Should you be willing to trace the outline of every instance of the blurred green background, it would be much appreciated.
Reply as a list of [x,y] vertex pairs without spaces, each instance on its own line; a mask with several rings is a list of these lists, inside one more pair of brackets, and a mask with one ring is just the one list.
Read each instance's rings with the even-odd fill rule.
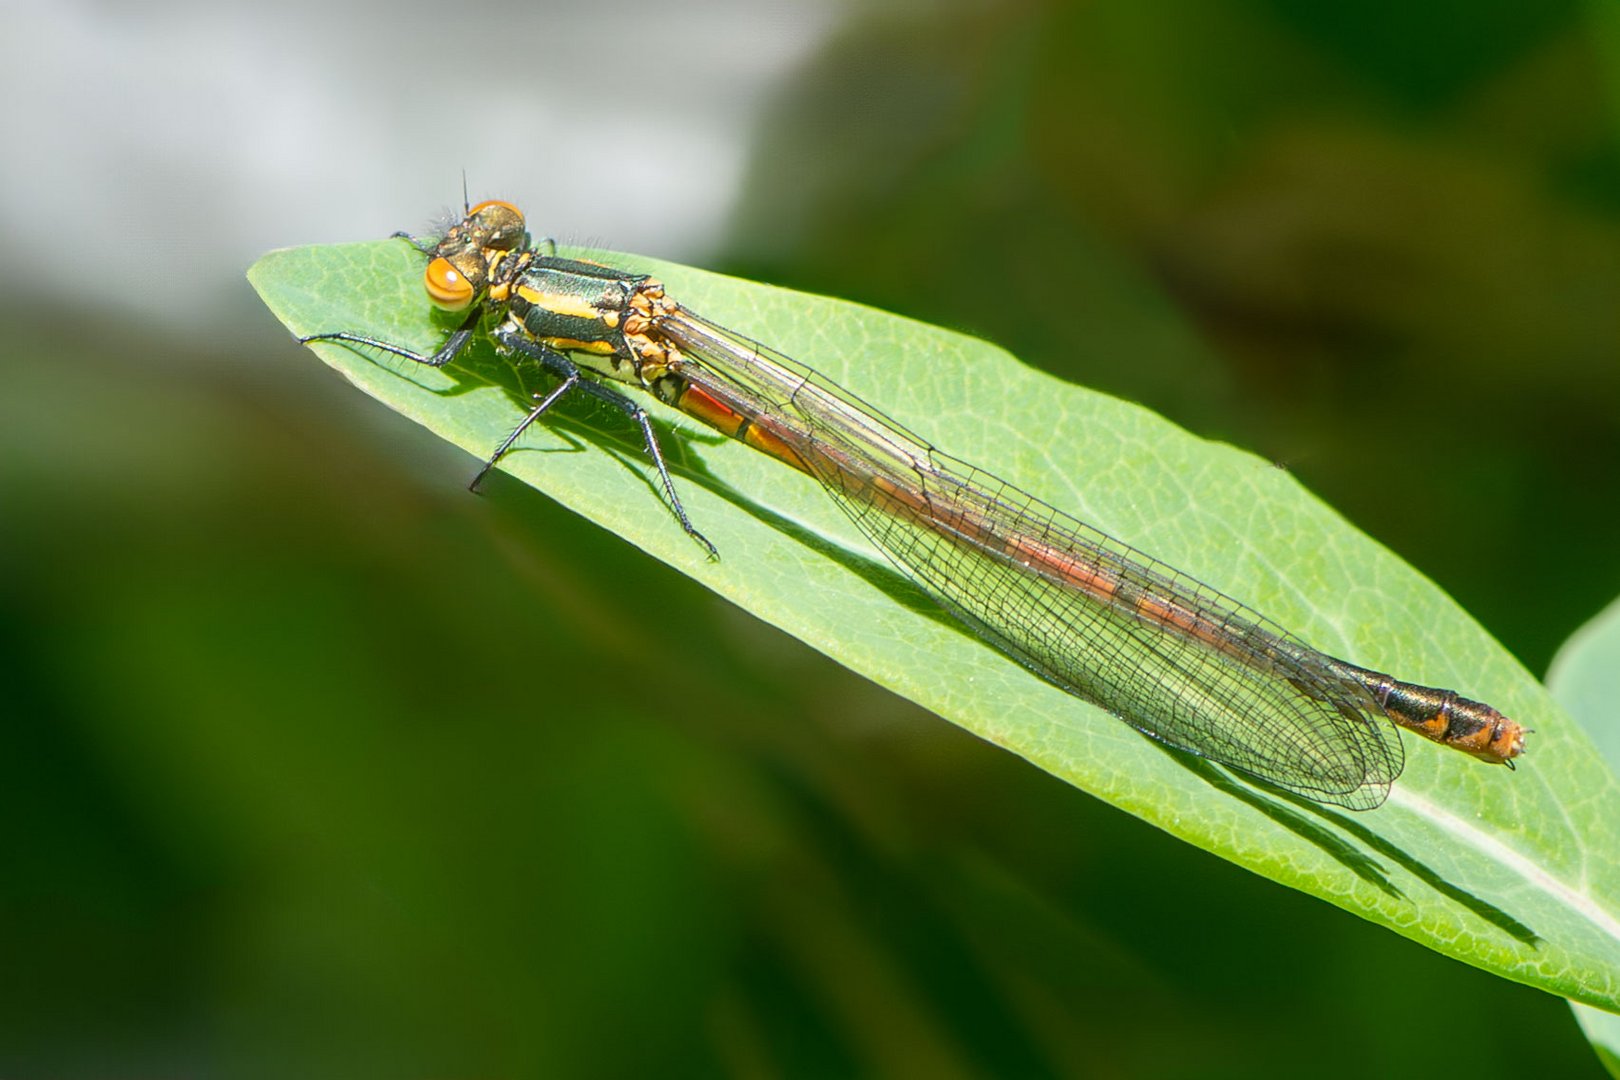
[[3,679],[0,1072],[8,1076],[1236,1076],[1600,1075],[1563,1002],[1476,972],[1177,843],[858,679],[511,481],[464,493],[475,463],[343,386],[257,306],[240,273],[267,246],[382,236],[456,200],[455,176],[527,206],[534,227],[868,302],[990,338],[1030,361],[1272,458],[1448,590],[1538,673],[1573,629],[1620,591],[1620,427],[1620,22],[1607,2],[1099,2],[932,5],[623,7],[383,8],[234,15],[170,5],[141,18],[68,3],[0,55],[17,111],[6,123],[0,482],[0,675]]

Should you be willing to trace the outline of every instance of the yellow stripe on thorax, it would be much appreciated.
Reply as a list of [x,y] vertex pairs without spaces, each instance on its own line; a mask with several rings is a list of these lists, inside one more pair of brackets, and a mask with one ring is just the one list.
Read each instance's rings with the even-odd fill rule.
[[601,312],[580,298],[577,294],[541,292],[526,284],[519,284],[516,289],[519,296],[532,305],[560,315],[598,321],[602,318]]

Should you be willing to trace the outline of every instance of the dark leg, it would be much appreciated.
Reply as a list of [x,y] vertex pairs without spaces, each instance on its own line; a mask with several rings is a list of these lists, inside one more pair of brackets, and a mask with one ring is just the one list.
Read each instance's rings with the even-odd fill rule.
[[311,335],[297,338],[300,344],[323,341],[330,341],[364,345],[423,364],[436,368],[445,366],[463,351],[475,333],[482,311],[476,307],[463,324],[448,337],[443,345],[431,355],[419,353],[401,346],[370,337],[347,332],[335,332]]
[[719,558],[716,547],[693,526],[679,497],[648,413],[637,403],[616,389],[583,376],[577,365],[565,356],[516,331],[503,328],[493,335],[501,345],[535,359],[544,369],[562,378],[562,384],[540,401],[496,451],[474,482],[474,487],[512,446],[518,437],[567,392],[576,389],[622,412],[636,423],[641,430],[646,451],[654,463],[668,504],[685,532],[705,549],[711,558]]
[[550,408],[568,392],[580,384],[581,376],[577,369],[547,395],[533,395],[537,404],[502,442],[478,472],[469,485],[469,490],[476,493],[484,478],[507,453],[527,429],[540,419]]
[[404,239],[414,248],[422,254],[430,257],[434,255],[437,249],[437,244],[426,244],[419,242],[410,234],[404,231],[396,231],[390,235],[390,239]]

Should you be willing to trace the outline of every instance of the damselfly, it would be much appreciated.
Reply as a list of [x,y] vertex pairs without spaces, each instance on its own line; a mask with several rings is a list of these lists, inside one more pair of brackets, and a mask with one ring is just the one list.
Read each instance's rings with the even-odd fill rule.
[[1148,736],[1317,801],[1363,810],[1380,805],[1404,764],[1398,725],[1492,763],[1510,764],[1523,750],[1524,729],[1488,705],[1350,664],[1320,652],[1250,608],[975,467],[950,457],[807,367],[685,309],[650,276],[558,256],[531,243],[522,213],[504,201],[477,204],[435,244],[414,244],[428,259],[423,280],[431,303],[465,318],[432,355],[348,331],[300,339],[352,343],[436,367],[451,363],[481,331],[506,353],[531,359],[557,379],[486,462],[473,486],[565,395],[582,392],[622,412],[637,425],[671,510],[687,533],[713,555],[715,549],[689,520],[647,412],[615,384],[638,388],[727,435],[811,476],[894,564],[988,642],[1056,686],[1111,711]]

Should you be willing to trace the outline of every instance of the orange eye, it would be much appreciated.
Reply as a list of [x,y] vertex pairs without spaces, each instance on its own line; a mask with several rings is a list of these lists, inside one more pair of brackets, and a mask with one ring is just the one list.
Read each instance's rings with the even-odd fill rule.
[[513,250],[528,243],[523,214],[516,206],[503,200],[486,200],[469,209],[467,221],[476,220],[485,233],[484,245],[499,250]]
[[479,216],[484,211],[491,208],[501,208],[513,214],[521,222],[523,216],[521,211],[512,203],[502,200],[486,200],[476,205],[469,211],[468,216],[473,217]]
[[430,300],[434,305],[442,310],[454,312],[465,310],[472,302],[476,293],[475,285],[445,258],[439,256],[429,263],[424,273],[424,284]]

